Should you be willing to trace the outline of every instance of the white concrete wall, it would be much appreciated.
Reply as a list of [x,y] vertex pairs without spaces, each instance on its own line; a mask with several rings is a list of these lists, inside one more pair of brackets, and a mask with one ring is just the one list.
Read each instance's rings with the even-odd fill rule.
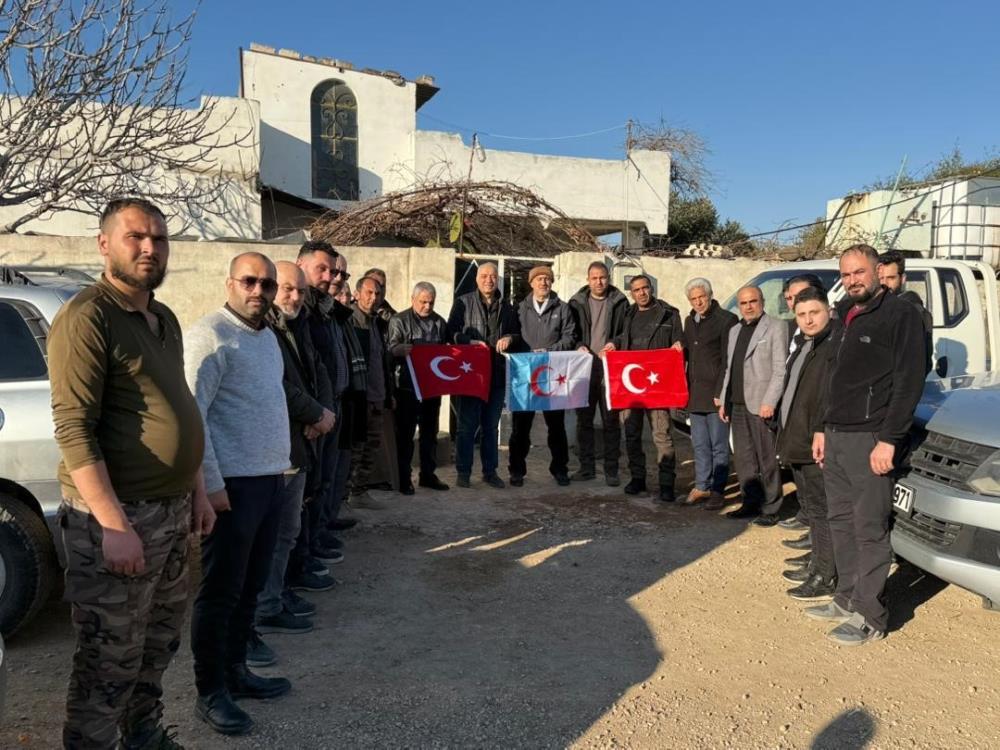
[[[167,278],[156,296],[173,309],[185,329],[197,319],[222,305],[224,301],[224,282],[231,259],[242,252],[259,251],[274,260],[295,260],[299,246],[240,242],[189,242],[173,241],[171,246]],[[352,287],[361,273],[374,266],[387,271],[388,300],[398,311],[410,306],[410,293],[416,281],[430,281],[438,289],[437,308],[446,318],[453,301],[454,273],[454,250],[439,248],[381,248],[345,247],[340,249],[348,259]],[[79,269],[98,277],[103,267],[94,237],[48,237],[8,235],[0,237],[0,264],[19,265],[62,266]]]
[[712,284],[715,298],[721,303],[754,275],[774,265],[773,262],[743,259],[689,258],[663,258],[646,256],[638,258],[635,265],[628,263],[611,263],[611,259],[595,253],[563,253],[556,258],[553,266],[556,279],[554,287],[559,296],[566,301],[586,284],[587,268],[593,260],[601,260],[612,266],[612,283],[623,291],[627,291],[624,281],[626,277],[646,272],[655,279],[658,297],[681,310],[685,316],[689,310],[683,286],[691,279],[697,277],[707,278]]
[[[211,159],[202,165],[209,173],[200,176],[192,172],[178,173],[160,172],[147,191],[167,194],[179,192],[182,181],[201,179],[214,183],[222,188],[215,201],[208,203],[204,211],[190,211],[180,203],[172,204],[162,200],[157,201],[168,217],[168,228],[171,234],[188,234],[211,239],[224,238],[257,239],[261,237],[260,197],[256,185],[259,168],[258,153],[259,111],[256,103],[245,99],[212,97],[203,99],[201,107],[211,103],[212,111],[205,130],[219,130],[205,145],[219,144],[211,152]],[[92,236],[97,232],[98,215],[81,203],[81,212],[60,212],[22,225],[18,231],[67,236]],[[0,226],[24,214],[24,206],[0,207]]]
[[[661,152],[637,151],[631,155],[641,171],[641,177],[634,165],[617,160],[566,157],[483,149],[472,158],[472,179],[508,181],[533,190],[569,216],[586,224],[605,224],[609,232],[620,231],[625,221],[645,225],[652,234],[666,234],[667,228],[669,195],[670,156]],[[433,131],[416,131],[416,173],[427,179],[463,179],[467,176],[471,148],[456,134]]]
[[[259,101],[262,126],[261,149],[261,180],[265,184],[312,200],[311,97],[316,86],[331,79],[341,80],[350,87],[356,97],[358,109],[358,149],[360,198],[365,199],[401,189],[413,183],[413,165],[416,100],[416,85],[408,81],[400,85],[387,78],[318,62],[312,62],[254,50],[244,50],[242,61],[243,96]],[[318,203],[334,208],[343,206],[344,202],[316,199]]]

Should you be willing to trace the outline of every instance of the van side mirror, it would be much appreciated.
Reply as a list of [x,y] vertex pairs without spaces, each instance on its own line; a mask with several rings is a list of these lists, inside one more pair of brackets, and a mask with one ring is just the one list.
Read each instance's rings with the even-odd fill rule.
[[947,356],[943,356],[938,359],[935,367],[935,371],[938,376],[943,378],[947,376],[948,368],[948,360]]

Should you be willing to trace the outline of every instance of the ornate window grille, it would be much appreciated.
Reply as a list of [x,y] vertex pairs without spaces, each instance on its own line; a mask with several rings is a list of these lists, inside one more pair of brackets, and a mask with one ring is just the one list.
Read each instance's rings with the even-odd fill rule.
[[358,200],[359,196],[357,101],[352,91],[342,80],[328,80],[317,85],[311,97],[312,151],[312,189],[314,197],[338,200]]

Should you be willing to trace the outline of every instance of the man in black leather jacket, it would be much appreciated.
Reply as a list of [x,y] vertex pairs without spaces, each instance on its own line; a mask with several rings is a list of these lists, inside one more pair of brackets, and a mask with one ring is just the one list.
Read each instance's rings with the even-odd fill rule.
[[393,358],[392,377],[396,390],[396,440],[400,493],[411,496],[415,492],[411,477],[411,467],[414,450],[414,437],[418,424],[420,429],[420,461],[419,486],[445,491],[449,487],[436,476],[436,455],[441,397],[417,400],[406,358],[415,345],[428,344],[442,344],[446,342],[446,321],[434,311],[436,288],[428,282],[418,282],[414,288],[411,300],[411,308],[390,317],[388,332],[388,348]]

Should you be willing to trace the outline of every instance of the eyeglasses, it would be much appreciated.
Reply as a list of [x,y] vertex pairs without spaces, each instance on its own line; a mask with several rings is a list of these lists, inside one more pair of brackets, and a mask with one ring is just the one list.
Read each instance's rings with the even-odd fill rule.
[[350,279],[351,274],[345,270],[333,269],[331,271],[331,276],[344,278],[342,279],[346,281]]
[[246,291],[251,291],[259,284],[261,291],[267,294],[273,293],[277,291],[278,285],[276,280],[268,277],[245,276],[240,278],[232,278]]

